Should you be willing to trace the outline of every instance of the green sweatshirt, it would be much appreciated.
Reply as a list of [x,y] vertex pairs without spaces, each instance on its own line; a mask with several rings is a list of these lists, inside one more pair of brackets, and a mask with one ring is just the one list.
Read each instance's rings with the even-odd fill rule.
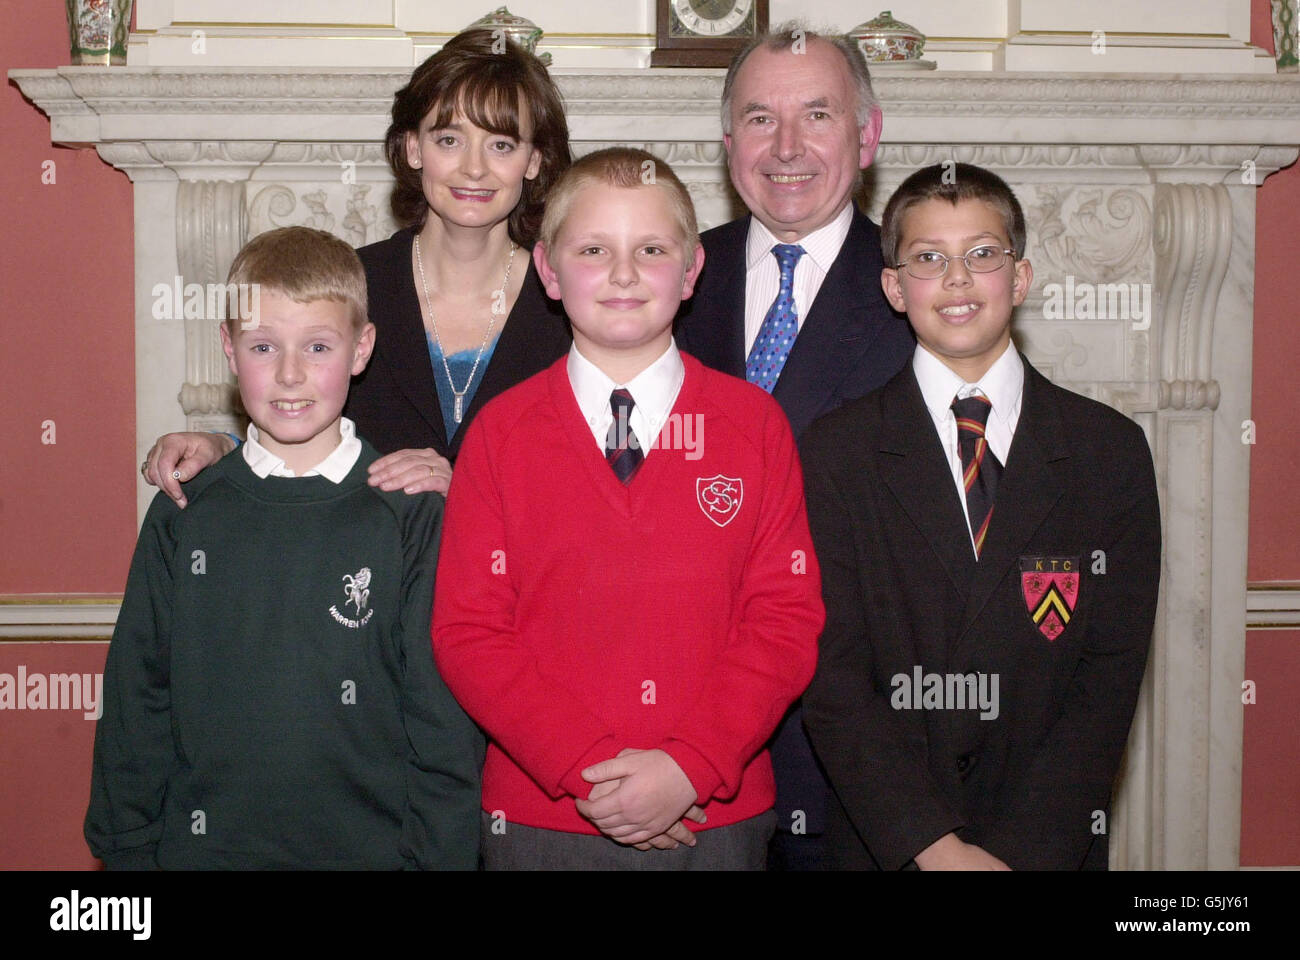
[[90,848],[109,868],[220,869],[474,869],[477,863],[483,739],[443,685],[432,660],[429,624],[443,497],[382,492],[366,485],[367,467],[379,454],[365,442],[359,460],[340,485],[323,477],[258,479],[237,450],[184,486],[189,505],[183,511],[160,492],[143,523],[105,669],[103,711],[96,733],[91,800],[84,829]]

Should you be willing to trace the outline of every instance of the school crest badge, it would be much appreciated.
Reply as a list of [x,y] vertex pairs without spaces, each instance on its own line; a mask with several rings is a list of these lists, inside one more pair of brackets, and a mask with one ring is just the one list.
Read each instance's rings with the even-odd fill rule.
[[344,592],[347,597],[346,603],[353,603],[356,607],[356,611],[359,615],[365,607],[369,597],[369,589],[371,578],[371,570],[367,567],[362,567],[355,576],[348,574],[342,578],[344,585]]
[[[329,607],[329,613],[336,622],[352,629],[358,629],[365,626],[371,619],[374,613],[373,608],[367,609],[369,599],[372,576],[370,568],[363,567],[355,574],[346,574],[341,578],[345,599],[342,612],[335,603]],[[355,614],[349,618],[346,610],[349,605],[355,606]]]
[[733,520],[738,513],[743,499],[743,481],[739,478],[729,478],[720,474],[710,478],[697,478],[697,501],[705,516],[719,527],[724,527]]
[[1080,566],[1078,557],[1022,557],[1020,561],[1022,593],[1030,619],[1042,635],[1050,641],[1057,639],[1067,627],[1075,611],[1080,585]]

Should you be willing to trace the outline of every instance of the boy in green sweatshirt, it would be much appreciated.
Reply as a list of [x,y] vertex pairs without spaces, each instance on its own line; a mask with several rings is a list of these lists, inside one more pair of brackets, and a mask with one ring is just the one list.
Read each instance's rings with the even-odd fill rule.
[[186,510],[159,493],[144,519],[105,669],[104,713],[97,727],[91,799],[84,830],[90,848],[110,868],[217,869],[333,869],[474,868],[477,863],[482,739],[437,675],[430,649],[429,624],[443,497],[384,492],[366,483],[368,465],[379,456],[341,415],[351,377],[363,371],[374,346],[362,265],[348,244],[324,232],[293,226],[257,236],[237,255],[229,276],[231,300],[253,305],[251,319],[232,315],[220,332],[250,423],[247,442],[185,486]]

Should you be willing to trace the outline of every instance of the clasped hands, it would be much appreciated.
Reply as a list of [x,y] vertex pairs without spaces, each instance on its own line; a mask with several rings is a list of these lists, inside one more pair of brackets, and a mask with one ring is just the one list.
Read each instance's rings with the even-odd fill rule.
[[674,849],[680,845],[695,846],[696,839],[684,821],[703,824],[707,818],[700,806],[695,804],[696,792],[685,774],[669,754],[660,749],[642,750],[627,748],[609,760],[603,761],[581,771],[583,779],[594,785],[587,799],[576,799],[577,810],[605,835],[619,843],[641,849]]

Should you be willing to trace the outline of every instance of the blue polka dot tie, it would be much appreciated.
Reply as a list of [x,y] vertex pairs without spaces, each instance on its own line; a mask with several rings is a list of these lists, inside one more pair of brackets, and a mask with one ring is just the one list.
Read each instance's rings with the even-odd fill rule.
[[772,249],[780,267],[780,286],[776,297],[764,319],[746,362],[746,376],[748,381],[771,393],[775,386],[798,333],[798,320],[793,297],[793,277],[796,264],[805,251],[801,246],[792,244],[777,244]]

